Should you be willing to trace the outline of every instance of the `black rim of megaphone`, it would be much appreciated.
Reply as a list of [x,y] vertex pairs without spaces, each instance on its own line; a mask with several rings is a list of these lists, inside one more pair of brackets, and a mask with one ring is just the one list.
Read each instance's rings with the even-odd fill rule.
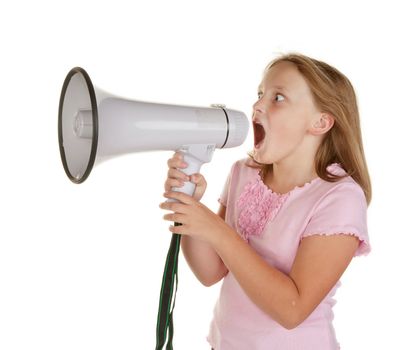
[[[97,150],[98,140],[98,114],[96,96],[92,82],[86,71],[80,67],[75,67],[70,70],[65,79],[62,87],[59,105],[58,126],[59,145],[61,158],[65,171],[70,180],[78,184],[86,180],[90,173],[94,165]],[[66,92],[68,85],[72,77],[75,73],[79,73],[83,75],[89,91],[92,113],[93,130],[92,143],[88,165],[86,170],[83,175],[79,178],[74,177],[69,170],[66,159],[65,150],[63,144],[62,121],[63,106]]]

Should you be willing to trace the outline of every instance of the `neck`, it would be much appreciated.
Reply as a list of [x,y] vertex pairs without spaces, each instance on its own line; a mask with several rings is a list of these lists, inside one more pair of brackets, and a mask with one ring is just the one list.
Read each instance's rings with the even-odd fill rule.
[[301,187],[307,183],[318,177],[318,176],[315,170],[315,157],[322,138],[307,135],[297,149],[288,156],[280,159],[272,163],[265,177],[266,182],[265,183],[275,192],[283,194],[288,192],[297,187]]
[[265,182],[274,192],[283,194],[290,191],[297,186],[300,187],[310,182],[317,177],[314,164],[314,160],[309,161],[305,161],[295,164],[285,164],[285,162],[273,163],[265,176]]

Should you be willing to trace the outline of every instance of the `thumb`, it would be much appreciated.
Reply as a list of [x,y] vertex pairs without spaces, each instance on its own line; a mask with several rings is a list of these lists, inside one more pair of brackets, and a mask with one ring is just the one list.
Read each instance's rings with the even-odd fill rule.
[[199,184],[201,182],[202,178],[203,177],[199,174],[192,174],[190,178],[190,181],[196,184]]
[[195,173],[190,176],[190,181],[195,184],[197,188],[203,188],[205,189],[207,184],[205,179],[203,175],[199,173]]
[[195,191],[193,196],[198,202],[201,199],[206,189],[207,184],[205,179],[204,176],[198,173],[194,174],[193,173],[190,177],[190,181],[196,185]]

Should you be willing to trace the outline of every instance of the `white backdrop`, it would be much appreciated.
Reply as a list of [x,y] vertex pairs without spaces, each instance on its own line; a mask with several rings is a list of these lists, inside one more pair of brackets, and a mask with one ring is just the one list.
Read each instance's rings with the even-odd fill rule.
[[[369,256],[355,259],[342,279],[342,286],[336,295],[335,324],[338,339],[343,349],[416,348],[414,331],[417,287],[415,283],[415,200],[416,100],[417,56],[415,45],[416,22],[410,1],[340,1],[156,1],[40,1],[3,2],[0,6],[1,69],[0,82],[0,205],[0,350],[59,349],[153,349],[155,341],[155,328],[161,279],[170,236],[160,208],[169,152],[144,153],[122,157],[96,167],[84,185],[74,185],[67,178],[61,166],[57,140],[57,117],[59,94],[65,75],[74,66],[84,67],[96,85],[116,94],[140,100],[205,106],[218,102],[250,114],[264,66],[278,53],[296,51],[321,59],[337,67],[350,78],[358,94],[366,153],[373,182],[374,196],[369,211],[369,229],[373,251]],[[199,285],[181,258],[179,269],[179,286],[175,315],[175,349],[207,349],[206,336],[219,285],[209,288]],[[203,203],[217,211],[217,199],[232,162],[245,156],[253,141],[251,130],[245,144],[237,149],[217,151],[212,162],[202,168],[209,184]]]

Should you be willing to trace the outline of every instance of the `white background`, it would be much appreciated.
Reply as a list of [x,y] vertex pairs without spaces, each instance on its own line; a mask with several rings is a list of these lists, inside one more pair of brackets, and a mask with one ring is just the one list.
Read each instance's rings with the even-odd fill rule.
[[[160,208],[169,152],[140,153],[115,159],[95,168],[84,185],[75,185],[68,180],[61,166],[57,138],[57,117],[59,94],[65,75],[74,66],[84,66],[95,85],[122,96],[148,101],[207,106],[212,103],[221,103],[250,115],[263,68],[277,53],[297,51],[328,62],[347,74],[356,89],[360,107],[365,148],[375,193],[369,211],[369,230],[373,250],[371,254],[354,260],[343,277],[335,308],[335,329],[343,349],[416,348],[415,321],[417,287],[415,283],[415,206],[416,101],[417,54],[415,48],[417,25],[410,1],[219,1],[40,1],[3,2],[0,6],[0,119],[0,350],[23,349],[153,349],[155,342],[155,328],[161,278],[170,236]],[[175,315],[175,349],[208,349],[205,339],[219,287],[206,288],[198,284],[182,259],[179,268],[179,287]],[[253,141],[251,130],[245,144],[237,149],[217,151],[212,162],[201,169],[209,184],[203,203],[217,211],[217,199],[233,161],[245,156]]]

